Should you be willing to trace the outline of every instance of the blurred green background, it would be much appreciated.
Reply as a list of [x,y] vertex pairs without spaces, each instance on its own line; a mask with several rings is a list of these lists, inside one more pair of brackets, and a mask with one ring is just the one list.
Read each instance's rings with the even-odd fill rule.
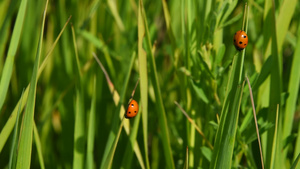
[[[262,144],[262,149],[266,168],[291,168],[300,151],[298,94],[300,74],[300,7],[298,0],[207,0],[192,1],[186,0],[171,1],[159,0],[133,0],[103,0],[87,1],[69,0],[49,1],[44,25],[42,16],[47,1],[17,0],[0,0],[0,72],[1,76],[0,95],[0,168],[15,168],[14,164],[21,163],[20,158],[29,161],[31,168],[110,168],[114,168],[261,168],[261,163],[249,90],[246,82],[242,83],[247,75],[251,82]],[[130,120],[122,118],[138,78],[140,81],[133,98],[139,102],[140,108],[139,114]],[[249,43],[245,50],[237,51],[233,44],[233,34],[244,27],[249,37]],[[174,102],[178,102],[203,133],[208,142],[198,132]],[[38,80],[37,86],[24,93],[23,100],[25,107],[18,105],[22,92],[34,79]],[[111,80],[109,84],[99,65],[93,57],[93,52],[101,62]],[[39,65],[45,64],[44,70],[38,70],[40,77],[36,76],[37,71],[34,67],[37,58],[41,59]],[[30,140],[23,143],[32,153],[20,149],[23,136]],[[276,104],[280,105],[276,121]],[[32,132],[32,128],[36,127],[37,132]],[[229,140],[230,145],[222,144]],[[233,89],[240,92],[232,94]],[[224,152],[222,147],[229,147]],[[29,129],[23,127],[28,123]]]

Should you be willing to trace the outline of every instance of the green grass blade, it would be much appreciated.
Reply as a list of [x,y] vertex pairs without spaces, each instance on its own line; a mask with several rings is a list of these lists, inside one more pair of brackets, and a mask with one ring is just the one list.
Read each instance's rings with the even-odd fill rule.
[[276,21],[277,22],[276,25],[277,35],[276,33],[277,38],[278,52],[280,53],[282,50],[282,46],[284,41],[291,21],[295,10],[297,5],[298,2],[299,4],[299,1],[295,0],[284,0],[280,6],[280,12]]
[[[140,119],[141,115],[140,111],[134,119],[134,123],[130,134],[129,141],[126,147],[126,149],[124,155],[124,159],[123,157],[121,168],[126,168],[124,169],[132,168],[131,166],[134,148],[135,146],[136,148],[136,140],[139,127]],[[136,154],[137,157],[139,161],[143,158],[141,154]],[[144,163],[140,163],[142,169],[145,169]]]
[[2,110],[2,107],[4,103],[7,93],[9,85],[11,78],[12,72],[13,70],[14,60],[19,42],[23,25],[23,21],[24,21],[27,4],[27,0],[23,0],[20,5],[20,6],[15,24],[12,36],[9,47],[7,56],[2,73],[0,84],[0,96],[1,94],[0,101],[0,110]]
[[143,41],[145,33],[143,18],[141,10],[141,5],[139,5],[138,20],[138,51],[139,67],[140,87],[141,97],[142,107],[141,105],[142,111],[143,130],[144,146],[145,151],[146,165],[147,169],[149,169],[148,147],[148,97],[148,77],[147,60],[147,56],[145,51],[143,48]]
[[291,169],[296,169],[298,167],[299,169],[298,165],[300,157],[300,152],[297,157],[293,163],[291,167]]
[[115,69],[112,61],[112,57],[109,55],[117,55],[110,50],[109,49],[103,41],[92,34],[84,30],[80,30],[78,33],[82,36],[87,40],[93,44],[97,48],[103,52],[105,59],[111,74],[111,77],[114,78],[116,73],[115,74]]
[[[294,119],[295,110],[297,106],[297,101],[299,88],[300,80],[300,67],[298,63],[300,63],[300,29],[298,29],[298,35],[297,44],[295,48],[295,52],[293,56],[293,59],[289,81],[288,90],[289,96],[286,101],[285,114],[284,112],[283,135],[283,139],[284,139],[290,135],[292,130],[292,127]],[[287,149],[285,149],[284,152],[284,158],[286,157]],[[296,158],[295,156],[294,159]]]
[[41,169],[45,169],[44,159],[43,158],[42,151],[42,147],[39,134],[38,135],[38,131],[35,123],[34,121],[34,129],[33,127],[34,138],[37,150],[39,160]]
[[[140,0],[139,3],[139,11],[142,15],[144,27],[146,35],[146,45],[149,51],[150,57],[149,59],[150,65],[151,74],[150,75],[153,85],[155,95],[156,99],[156,106],[157,114],[162,135],[162,142],[164,151],[165,159],[167,166],[167,168],[171,169],[175,168],[171,150],[169,133],[168,130],[167,122],[166,118],[165,111],[161,95],[161,91],[160,91],[155,62],[154,56],[152,52],[152,46],[149,33],[146,14],[145,13],[142,1]],[[143,23],[138,23],[141,24]]]
[[[21,111],[22,111],[24,107],[26,102],[21,102],[21,97],[14,109],[10,117],[3,128],[2,129],[0,135],[0,152],[1,152],[12,130],[14,126],[16,119],[17,115],[18,107],[21,106]],[[49,61],[49,59],[57,43],[65,29],[70,20],[71,17],[70,16],[68,20],[65,24],[60,33],[51,47],[45,58],[43,62],[39,68],[38,73],[38,78],[39,78],[44,69],[46,65]],[[27,100],[28,96],[29,89],[30,85],[28,85],[25,90],[23,96],[24,94],[24,100]]]
[[124,29],[124,25],[118,12],[117,6],[116,2],[118,1],[112,0],[107,0],[108,6],[111,11],[114,18],[116,22],[116,23],[121,31],[124,31],[125,27]]
[[[21,108],[21,104],[18,107],[17,118],[15,123],[14,132],[12,143],[11,151],[10,155],[9,164],[9,169],[14,169],[16,166],[17,154],[18,140],[19,136],[18,138],[19,128],[19,120]],[[21,103],[22,103],[23,100],[24,88],[21,95]]]
[[84,108],[84,102],[83,93],[78,89],[76,90],[75,113],[75,119],[74,136],[74,140],[73,167],[75,169],[80,169],[84,168],[84,162],[85,144],[85,129],[84,131],[85,126],[84,121],[85,123]]
[[[243,75],[243,69],[245,54],[245,50],[241,51],[243,52],[239,52],[234,56],[232,68],[228,82],[226,91],[226,95],[224,103],[222,108],[220,124],[218,128],[216,137],[215,138],[215,143],[212,158],[210,165],[210,169],[216,169],[220,168],[225,169],[231,169],[231,164],[235,140],[238,121],[240,107],[244,83],[242,83]],[[245,30],[247,33],[248,13],[248,8],[245,4],[244,23],[246,23]]]
[[105,161],[104,162],[103,168],[106,169],[110,169],[112,164],[113,159],[117,145],[117,144],[119,140],[120,135],[123,127],[124,119],[126,118],[123,118],[121,123],[119,127],[119,129],[112,145],[109,152],[107,157]]
[[[130,63],[128,72],[125,79],[121,96],[121,98],[118,93],[115,89],[106,71],[98,58],[97,58],[95,54],[94,57],[103,71],[106,77],[109,89],[113,96],[114,103],[120,107],[117,111],[120,114],[113,117],[112,126],[112,128],[110,132],[108,137],[106,146],[105,147],[104,154],[101,161],[100,169],[104,169],[104,163],[106,160],[108,156],[110,150],[112,146],[113,141],[116,137],[115,134],[117,131],[117,129],[119,118],[123,118],[124,116],[125,109],[122,105],[122,100],[124,100],[125,95],[127,88],[129,79],[133,65],[136,55],[137,54],[133,53]],[[123,126],[127,135],[129,134],[129,120],[125,120]],[[140,156],[141,153],[138,145],[137,140],[135,143],[134,150],[137,156]],[[141,166],[144,166],[144,162],[140,159],[139,160]]]
[[93,163],[94,161],[94,157],[93,153],[94,149],[95,129],[96,124],[95,126],[96,119],[95,121],[96,115],[96,89],[97,85],[96,76],[94,76],[94,88],[93,93],[94,93],[92,97],[91,108],[89,118],[87,141],[87,150],[86,165],[86,169],[94,169]]
[[17,161],[17,167],[15,168],[22,169],[29,169],[30,167],[31,158],[32,146],[32,139],[34,120],[34,114],[36,95],[37,80],[41,51],[42,47],[44,30],[46,14],[47,9],[48,5],[48,1],[47,0],[45,7],[40,35],[39,44],[37,49],[35,62],[32,75],[31,80],[26,109],[23,122],[23,126],[20,134],[20,138],[19,151]]
[[[282,78],[281,73],[282,67],[282,58],[279,56],[278,51],[278,44],[276,32],[275,7],[274,1],[273,0],[272,7],[272,12],[271,23],[273,27],[273,29],[271,29],[272,37],[272,47],[271,51],[272,63],[271,75],[270,86],[270,92],[269,99],[270,97],[269,109],[268,118],[267,116],[268,121],[274,124],[276,123],[276,114],[275,114],[278,103],[280,106],[281,94],[281,86]],[[275,126],[273,126],[273,127],[269,129],[267,136],[267,140],[266,161],[266,168],[268,168],[272,169],[271,166],[274,166],[273,162],[275,162],[276,152],[274,146],[277,147],[277,143],[281,143],[279,142],[274,142],[274,135],[279,133],[275,133]],[[279,114],[281,114],[280,108],[279,110]],[[280,155],[279,151],[277,155]]]
[[186,156],[184,165],[184,169],[189,169],[189,164],[188,166],[189,161],[189,157],[188,154],[189,154],[188,147],[186,147]]

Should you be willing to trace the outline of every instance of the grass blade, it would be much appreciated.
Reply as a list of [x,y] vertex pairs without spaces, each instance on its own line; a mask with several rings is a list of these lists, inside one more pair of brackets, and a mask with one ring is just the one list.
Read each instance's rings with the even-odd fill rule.
[[[121,100],[118,93],[115,89],[113,84],[111,81],[109,76],[107,72],[100,61],[94,53],[93,55],[94,57],[97,62],[102,70],[106,78],[110,92],[112,93],[112,95],[115,105],[119,105],[120,109],[119,110],[119,118],[121,118],[121,120],[124,116],[125,109],[121,102],[119,101],[122,100],[124,100],[125,92],[127,88],[128,82],[130,75],[131,70],[135,59],[135,53],[134,53],[131,60],[129,68],[129,70],[125,79],[123,91],[121,98]],[[118,118],[115,118],[116,117],[118,117],[118,116],[114,116],[112,124],[112,130],[109,135],[107,143],[105,147],[104,153],[100,167],[100,169],[103,169],[104,167],[104,163],[106,160],[109,154],[110,148],[111,150],[113,140],[115,139],[115,135],[118,123]],[[125,120],[123,126],[127,135],[129,135],[129,120]],[[137,156],[141,156],[141,154],[137,141],[135,143],[134,150]],[[144,167],[144,162],[140,159],[139,161],[142,167],[143,165]]]
[[17,114],[17,118],[15,124],[13,139],[12,144],[10,156],[9,165],[9,169],[14,169],[16,167],[17,153],[18,140],[19,136],[18,138],[19,128],[19,120],[21,108],[22,100],[23,102],[22,98],[23,100],[24,88],[21,95],[21,104],[19,106]]
[[149,169],[148,147],[148,142],[147,144],[148,138],[148,89],[148,75],[147,62],[147,58],[145,50],[143,48],[143,41],[145,34],[145,30],[142,13],[141,10],[141,5],[139,5],[138,20],[138,51],[139,67],[140,87],[141,94],[142,110],[143,115],[142,117],[143,125],[143,129],[144,147],[145,151],[146,165],[147,169]]
[[37,150],[39,160],[41,169],[45,169],[44,158],[43,160],[42,151],[42,147],[39,134],[38,135],[38,131],[35,123],[34,121],[34,129],[33,127],[34,138]]
[[[14,126],[16,119],[17,115],[18,107],[21,106],[21,111],[22,111],[25,105],[25,102],[21,103],[21,97],[14,109],[10,117],[1,131],[0,136],[0,152],[1,152],[12,130]],[[70,16],[68,20],[65,24],[60,33],[51,47],[45,58],[43,62],[39,68],[38,73],[38,78],[39,78],[45,67],[48,62],[49,59],[57,43],[65,29],[70,20],[71,17]],[[23,96],[24,94],[24,100],[27,100],[28,96],[29,89],[30,85],[28,85],[25,90]]]
[[[298,29],[298,36],[297,43],[293,57],[293,61],[292,64],[288,89],[289,97],[287,98],[284,116],[283,131],[283,138],[284,138],[288,137],[291,133],[292,129],[293,121],[294,116],[297,103],[298,94],[300,81],[300,68],[298,64],[299,62],[300,64],[300,29]],[[284,152],[284,157],[286,157],[287,149],[285,149]],[[297,152],[300,152],[300,151],[295,151],[297,156]],[[296,156],[294,156],[295,160]]]
[[119,127],[119,129],[113,143],[106,159],[104,162],[103,168],[108,169],[110,169],[112,164],[113,159],[113,155],[114,156],[118,141],[119,141],[119,138],[123,127],[124,119],[126,118],[123,118],[121,123]]
[[171,150],[168,130],[167,123],[164,106],[162,100],[161,96],[161,92],[159,88],[159,84],[157,75],[156,66],[155,62],[154,55],[152,52],[152,45],[150,39],[149,31],[148,29],[147,18],[144,10],[143,3],[141,0],[139,0],[139,13],[141,13],[143,19],[146,36],[146,45],[148,49],[150,54],[150,58],[149,58],[151,74],[150,76],[152,80],[155,95],[156,99],[156,106],[158,115],[159,123],[162,135],[163,148],[164,150],[165,160],[169,169],[171,169],[175,168]]
[[264,169],[264,162],[263,158],[262,149],[260,138],[258,126],[256,115],[256,110],[255,108],[253,96],[250,82],[248,77],[246,75],[246,79],[248,84],[250,96],[252,105],[253,113],[254,120],[256,129],[257,137],[259,146],[260,154],[261,159],[262,169]]
[[89,119],[88,133],[87,138],[87,150],[86,165],[86,169],[92,169],[94,168],[93,163],[94,159],[93,152],[94,148],[95,130],[95,124],[96,104],[96,87],[97,85],[96,76],[94,76],[94,90],[92,98],[91,109]]
[[[139,127],[140,119],[141,115],[140,111],[135,118],[133,127],[132,128],[130,135],[128,145],[127,143],[126,149],[124,155],[124,159],[123,157],[121,168],[126,168],[124,169],[133,168],[129,165],[131,165],[132,158],[133,156],[133,152],[136,146],[137,146],[136,141],[137,134]],[[143,160],[143,158],[141,154],[136,154],[138,160],[141,161]],[[145,169],[144,163],[140,163],[142,169]]]
[[298,165],[300,157],[300,152],[297,157],[291,167],[291,169],[296,169],[296,168]]
[[[244,59],[245,57],[245,50],[241,51],[243,52],[238,52],[234,57],[232,68],[228,82],[226,91],[226,95],[224,103],[222,108],[220,124],[218,128],[216,137],[215,138],[215,142],[210,169],[219,169],[217,168],[229,169],[231,168],[231,164],[234,146],[235,140],[238,121],[240,107],[244,83],[242,83]],[[245,5],[245,9],[244,16],[243,27],[247,32],[248,14],[248,8],[246,3]]]
[[84,112],[84,104],[83,106],[84,101],[82,91],[81,93],[80,89],[77,89],[76,92],[75,111],[75,118],[74,137],[74,145],[73,164],[73,168],[76,169],[80,169],[84,168],[84,160],[85,142],[85,132],[84,128],[85,124],[84,123],[85,119]]
[[2,73],[0,84],[0,96],[1,94],[0,101],[0,110],[2,110],[2,107],[4,103],[7,93],[9,84],[11,79],[12,72],[13,70],[14,60],[19,42],[25,16],[26,9],[27,5],[27,0],[23,0],[20,5],[20,6],[15,24],[12,36],[9,47],[7,56],[4,67]]
[[[274,124],[276,123],[276,113],[275,115],[277,105],[280,104],[281,96],[281,87],[282,77],[281,73],[282,67],[282,58],[279,56],[278,51],[278,44],[276,32],[276,26],[275,9],[275,5],[273,0],[272,2],[272,12],[271,23],[273,27],[271,31],[272,35],[272,48],[271,52],[272,62],[271,76],[270,85],[270,91],[269,100],[270,98],[269,106],[268,121]],[[269,130],[267,134],[267,140],[266,161],[266,168],[268,168],[273,169],[270,167],[274,166],[273,162],[275,162],[276,153],[275,148],[279,142],[275,142],[274,137],[279,133],[274,133],[278,130],[275,130],[276,126],[272,126]],[[281,114],[281,110],[279,108],[279,114]]]
[[26,109],[25,111],[23,125],[21,132],[20,137],[19,151],[17,161],[17,167],[15,168],[22,169],[29,169],[30,167],[31,158],[32,146],[32,139],[34,120],[33,121],[34,115],[35,104],[36,96],[36,91],[38,71],[39,65],[42,46],[44,30],[46,14],[47,9],[48,5],[48,0],[47,0],[44,11],[42,24],[39,42],[38,48],[37,49],[35,62],[32,75],[31,80]]

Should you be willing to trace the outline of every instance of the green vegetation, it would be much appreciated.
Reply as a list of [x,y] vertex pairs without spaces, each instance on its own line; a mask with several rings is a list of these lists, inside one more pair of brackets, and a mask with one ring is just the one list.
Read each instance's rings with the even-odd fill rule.
[[[99,1],[51,1],[7,0],[0,3],[0,169],[59,168],[76,169],[140,168],[144,169],[177,168],[229,169],[233,168],[300,169],[300,135],[296,134],[300,131],[299,114],[300,110],[299,95],[300,71],[300,3],[296,0],[243,0],[193,1],[139,0],[119,1],[115,0]],[[233,44],[233,37],[235,32],[242,29],[248,33],[249,42],[245,50],[237,51]],[[124,114],[132,96],[139,104],[139,113],[133,119],[125,119]]]

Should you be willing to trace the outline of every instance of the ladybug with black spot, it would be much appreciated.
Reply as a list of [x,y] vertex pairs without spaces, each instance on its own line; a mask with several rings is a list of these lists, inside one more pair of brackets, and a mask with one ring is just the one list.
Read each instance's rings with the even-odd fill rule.
[[234,44],[237,50],[241,51],[242,50],[247,46],[248,42],[248,36],[245,31],[241,30],[240,30],[235,33],[233,41],[234,41]]
[[135,117],[137,114],[139,110],[139,106],[138,104],[135,100],[131,100],[126,111],[125,118],[129,119]]

